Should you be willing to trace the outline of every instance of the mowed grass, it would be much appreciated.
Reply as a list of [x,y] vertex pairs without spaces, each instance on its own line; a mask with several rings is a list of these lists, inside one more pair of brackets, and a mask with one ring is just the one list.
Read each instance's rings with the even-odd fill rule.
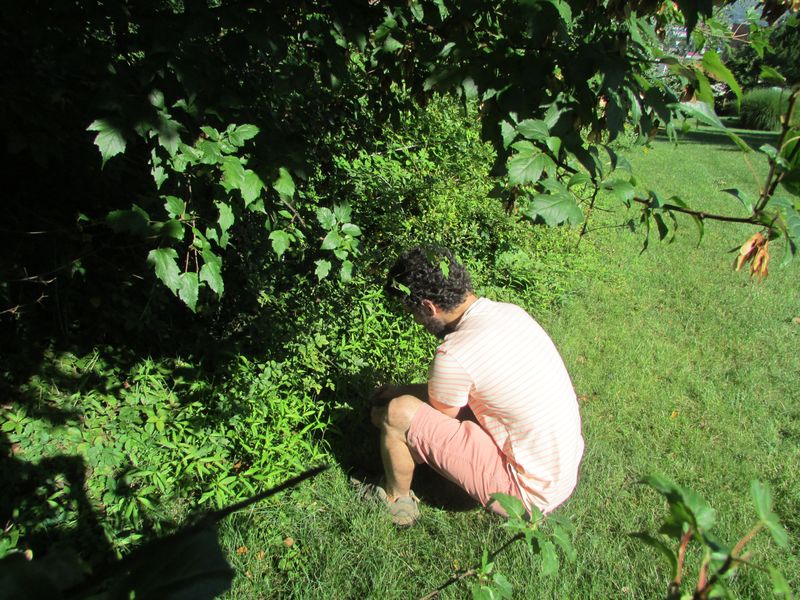
[[[580,483],[573,497],[560,510],[575,526],[576,563],[562,563],[558,576],[546,578],[539,573],[539,559],[518,543],[497,557],[496,568],[510,578],[518,598],[657,598],[665,595],[670,572],[657,553],[629,536],[631,532],[656,529],[667,506],[659,495],[636,482],[646,473],[659,472],[703,495],[717,511],[717,535],[732,544],[756,521],[748,484],[754,478],[772,486],[776,510],[790,534],[792,553],[780,549],[763,533],[752,544],[752,562],[780,566],[796,593],[800,588],[800,567],[795,554],[800,536],[800,495],[796,481],[800,468],[800,323],[800,264],[771,269],[770,277],[761,283],[731,269],[735,254],[728,253],[755,231],[745,226],[708,222],[701,246],[691,219],[685,218],[672,245],[653,240],[642,254],[642,236],[617,228],[599,229],[582,242],[597,258],[597,268],[579,284],[579,292],[554,313],[537,315],[562,351],[580,397],[586,447]],[[498,548],[507,537],[501,520],[479,509],[456,511],[423,505],[421,522],[409,530],[395,530],[379,507],[357,501],[340,466],[336,466],[296,492],[229,519],[222,527],[222,543],[237,573],[229,598],[418,598],[447,581],[455,571],[480,561],[482,547]],[[658,140],[649,152],[629,152],[641,190],[654,189],[664,198],[674,194],[708,212],[743,215],[742,207],[719,189],[734,187],[756,191],[751,173],[726,139],[703,132],[677,147]],[[771,597],[769,577],[754,569],[740,569],[731,586],[740,598]],[[444,589],[442,598],[462,598],[470,594],[462,583]],[[621,222],[622,215],[598,212],[596,227]],[[687,579],[695,575],[699,554],[689,550]],[[766,172],[764,161],[753,158],[754,169]],[[752,137],[757,146],[769,139]]]

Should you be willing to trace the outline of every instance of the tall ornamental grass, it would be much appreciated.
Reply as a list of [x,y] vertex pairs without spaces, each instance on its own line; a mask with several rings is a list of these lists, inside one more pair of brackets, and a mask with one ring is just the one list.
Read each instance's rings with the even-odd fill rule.
[[[775,87],[769,88],[758,88],[747,91],[743,96],[739,115],[742,128],[770,131],[780,129],[780,117],[788,108],[790,91]],[[798,122],[798,113],[796,109],[792,117],[794,122]]]

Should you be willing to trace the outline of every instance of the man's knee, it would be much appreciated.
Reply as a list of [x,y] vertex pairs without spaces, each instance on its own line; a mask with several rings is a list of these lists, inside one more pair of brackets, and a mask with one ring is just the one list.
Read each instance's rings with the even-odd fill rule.
[[408,430],[413,419],[417,411],[424,403],[418,398],[411,395],[401,395],[391,400],[386,407],[383,417],[383,425],[388,428],[404,432]]

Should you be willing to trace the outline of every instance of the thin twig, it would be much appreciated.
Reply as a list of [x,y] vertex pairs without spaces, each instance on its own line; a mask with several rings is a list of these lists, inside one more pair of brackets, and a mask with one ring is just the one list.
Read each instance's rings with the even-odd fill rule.
[[[475,575],[480,565],[476,564],[475,566],[467,570],[452,577],[444,583],[424,596],[420,597],[419,600],[431,600],[439,595],[446,588],[462,580]],[[524,538],[524,533],[518,533],[510,538],[500,547],[488,556],[488,560],[492,561],[499,554],[513,543]]]

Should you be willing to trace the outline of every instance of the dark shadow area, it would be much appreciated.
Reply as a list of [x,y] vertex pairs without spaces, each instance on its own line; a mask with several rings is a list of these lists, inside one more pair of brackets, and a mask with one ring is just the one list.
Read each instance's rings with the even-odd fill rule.
[[[698,144],[716,146],[723,149],[741,153],[741,149],[724,133],[714,130],[700,127],[685,133],[679,133],[678,138],[678,144]],[[777,138],[777,132],[759,132],[752,131],[748,132],[735,132],[743,141],[755,151],[763,144],[771,144],[775,142]],[[662,142],[672,142],[663,130],[660,130],[655,138]]]

